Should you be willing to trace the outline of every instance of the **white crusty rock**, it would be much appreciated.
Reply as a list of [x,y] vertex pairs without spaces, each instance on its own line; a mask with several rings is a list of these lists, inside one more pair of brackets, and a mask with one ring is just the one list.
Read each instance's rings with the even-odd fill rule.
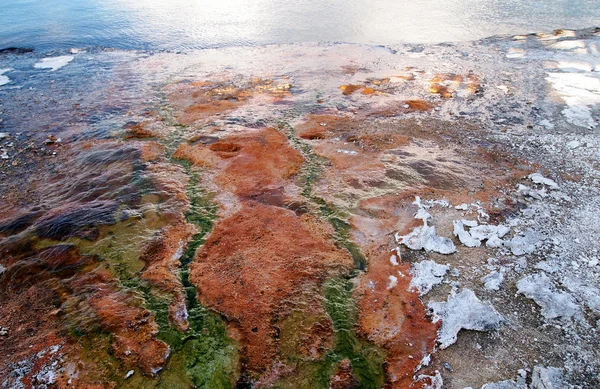
[[568,386],[564,383],[563,376],[563,370],[558,368],[550,367],[546,368],[541,366],[535,366],[533,372],[532,376],[531,389],[567,389]]
[[504,274],[500,271],[495,271],[482,278],[482,280],[484,283],[485,288],[488,290],[496,291],[500,289],[500,286],[504,279]]
[[581,146],[581,143],[579,141],[575,140],[574,140],[567,143],[566,142],[566,147],[570,149],[575,149]]
[[532,189],[531,187],[520,184],[519,184],[517,189],[517,193],[537,200],[541,200],[547,196],[546,189],[544,188],[539,190],[535,189]]
[[423,226],[414,228],[408,235],[402,236],[396,235],[397,244],[402,244],[413,250],[421,250],[437,252],[443,254],[451,254],[457,251],[453,242],[448,238],[438,236],[436,233],[435,227],[429,226],[425,223]]
[[420,219],[424,221],[425,222],[429,221],[433,219],[432,215],[424,208],[419,208],[417,212],[414,217],[416,219]]
[[483,389],[527,389],[526,386],[518,384],[518,383],[513,380],[504,380],[506,381],[502,381],[494,383],[489,383],[485,384],[480,388]]
[[540,234],[530,229],[521,234],[514,237],[509,241],[505,241],[504,245],[510,249],[513,255],[522,256],[520,255],[530,254],[535,251],[535,250],[541,242],[541,238]]
[[559,188],[558,184],[554,181],[550,179],[545,177],[538,173],[533,173],[528,176],[531,181],[537,184],[542,184],[547,186],[551,189],[555,190]]
[[443,278],[449,269],[448,265],[442,265],[430,260],[425,260],[421,262],[413,264],[410,271],[412,278],[409,288],[418,290],[420,295],[425,295],[436,285],[442,283]]
[[[503,225],[497,225],[499,226],[485,224],[481,225],[477,225],[477,222],[463,219],[454,221],[454,227],[453,231],[454,235],[458,237],[461,243],[468,247],[479,247],[482,241],[487,240],[486,246],[491,247],[500,247],[504,242],[501,238],[510,232],[510,228]],[[468,227],[471,228],[467,231],[464,227]]]
[[504,243],[504,240],[503,240],[496,236],[493,236],[489,238],[486,243],[486,247],[493,248],[497,248],[501,247]]
[[423,249],[429,252],[432,251],[444,254],[451,254],[457,251],[453,242],[448,238],[438,236],[434,226],[429,226],[427,222],[433,218],[426,210],[427,206],[423,204],[419,196],[417,195],[413,204],[418,206],[419,208],[414,218],[423,220],[423,226],[414,228],[408,235],[402,236],[396,233],[395,237],[398,244],[403,244],[407,247],[413,250],[421,250]]
[[443,380],[441,375],[439,371],[437,369],[434,376],[426,375],[422,374],[417,377],[417,381],[426,381],[430,382],[424,385],[424,389],[442,389],[443,387]]
[[510,233],[510,228],[502,225],[494,226],[496,225],[489,225],[485,224],[487,225],[482,225],[471,228],[469,232],[473,238],[480,240],[484,240],[489,239],[493,237],[503,238],[509,231]]
[[456,342],[458,333],[462,329],[482,331],[494,330],[500,327],[503,321],[503,317],[499,314],[491,304],[482,303],[470,289],[464,289],[456,294],[454,293],[449,296],[447,302],[432,302],[428,304],[428,308],[432,310],[434,314],[434,322],[442,320],[442,325],[439,331],[437,340],[440,344],[440,348],[444,349]]
[[465,230],[465,224],[463,220],[455,220],[454,223],[453,234],[458,237],[460,242],[467,247],[478,247],[481,245],[481,241],[477,239],[473,238],[469,232]]
[[558,318],[560,317],[564,318],[581,317],[581,311],[572,295],[565,292],[561,292],[556,289],[551,280],[545,273],[530,275],[520,280],[517,284],[518,292],[535,301],[535,303],[541,307],[541,312],[544,317],[548,319]]

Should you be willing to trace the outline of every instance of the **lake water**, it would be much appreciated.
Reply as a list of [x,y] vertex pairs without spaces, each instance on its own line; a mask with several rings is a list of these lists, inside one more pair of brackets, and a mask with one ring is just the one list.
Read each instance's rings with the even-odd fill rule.
[[124,49],[181,50],[238,45],[256,45],[274,43],[313,42],[348,42],[370,44],[431,43],[472,40],[494,35],[546,31],[561,28],[580,28],[600,25],[600,0],[418,0],[414,1],[388,0],[319,1],[315,0],[144,0],[2,0],[0,7],[0,47],[29,47],[42,51],[75,47],[103,46]]

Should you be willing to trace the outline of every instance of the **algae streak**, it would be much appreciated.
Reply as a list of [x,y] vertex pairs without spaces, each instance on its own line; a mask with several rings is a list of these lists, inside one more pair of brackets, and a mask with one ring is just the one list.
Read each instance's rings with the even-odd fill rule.
[[[345,359],[351,360],[353,376],[359,381],[358,388],[365,389],[381,388],[385,382],[385,374],[383,368],[385,353],[382,349],[362,339],[358,339],[355,333],[355,327],[357,319],[356,305],[353,296],[353,284],[350,278],[336,277],[326,281],[323,288],[325,308],[333,323],[335,334],[335,344],[332,350],[326,353],[320,361],[295,360],[294,356],[287,356],[296,363],[296,376],[281,379],[275,387],[280,388],[307,388],[324,389],[329,388],[331,378],[335,373],[340,362]],[[287,135],[291,144],[303,154],[306,160],[299,177],[303,196],[316,206],[319,215],[329,221],[335,232],[334,238],[338,246],[346,249],[352,257],[355,267],[351,277],[355,277],[366,268],[366,259],[358,247],[350,238],[351,226],[345,221],[342,213],[323,199],[313,195],[313,186],[320,176],[324,160],[313,153],[311,147],[296,136],[292,127],[283,122],[279,127],[282,131],[287,128]]]

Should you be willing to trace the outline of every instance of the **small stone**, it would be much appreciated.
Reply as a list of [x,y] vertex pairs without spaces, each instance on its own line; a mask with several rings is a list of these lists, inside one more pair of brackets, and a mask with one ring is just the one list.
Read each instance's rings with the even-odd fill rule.
[[55,137],[54,135],[49,135],[47,139],[43,142],[46,144],[53,144],[57,142],[60,142],[60,139]]
[[575,140],[569,142],[565,145],[570,149],[575,149],[581,146],[581,143],[579,141]]
[[126,379],[127,379],[131,377],[134,373],[134,370],[130,370],[126,373],[125,378]]

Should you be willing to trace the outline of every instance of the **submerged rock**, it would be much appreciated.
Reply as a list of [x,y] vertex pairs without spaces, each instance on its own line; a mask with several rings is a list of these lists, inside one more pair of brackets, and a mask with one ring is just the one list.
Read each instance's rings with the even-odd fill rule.
[[498,329],[503,321],[503,317],[499,314],[491,304],[484,304],[477,298],[474,292],[468,289],[464,289],[460,292],[449,296],[447,302],[432,302],[427,306],[434,312],[435,322],[442,320],[442,325],[439,331],[437,340],[440,344],[440,348],[444,349],[456,342],[458,333],[462,329],[482,331],[488,331]]

